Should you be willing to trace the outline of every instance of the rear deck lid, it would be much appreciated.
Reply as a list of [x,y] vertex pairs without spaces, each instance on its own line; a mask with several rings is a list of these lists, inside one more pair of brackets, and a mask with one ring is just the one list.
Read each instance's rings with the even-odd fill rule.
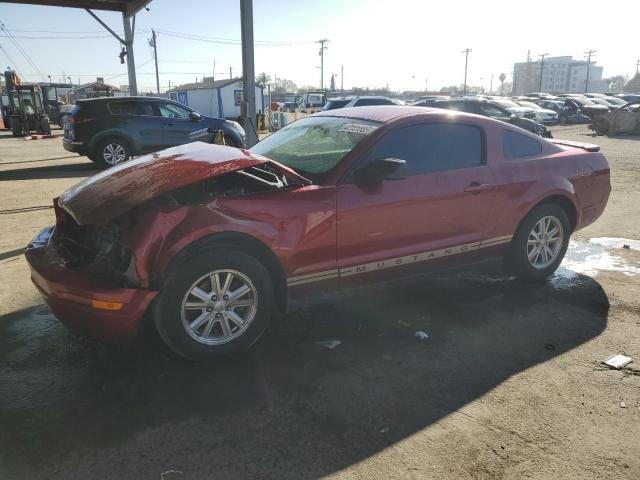
[[79,225],[89,224],[103,225],[138,205],[166,193],[199,181],[267,163],[271,164],[288,176],[300,178],[304,182],[308,181],[285,166],[246,150],[200,142],[194,142],[189,144],[170,148],[159,152],[143,156],[108,169],[84,180],[62,193],[58,199],[58,205],[73,217]]

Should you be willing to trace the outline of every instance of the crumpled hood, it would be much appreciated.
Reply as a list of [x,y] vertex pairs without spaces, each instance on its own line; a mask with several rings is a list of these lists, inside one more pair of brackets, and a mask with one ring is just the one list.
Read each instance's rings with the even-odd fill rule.
[[103,225],[138,205],[163,194],[202,180],[223,175],[232,172],[267,163],[271,163],[289,176],[298,177],[294,172],[285,166],[246,150],[200,142],[174,147],[128,161],[103,171],[82,181],[63,192],[58,199],[58,205],[71,215],[79,225],[90,224]]

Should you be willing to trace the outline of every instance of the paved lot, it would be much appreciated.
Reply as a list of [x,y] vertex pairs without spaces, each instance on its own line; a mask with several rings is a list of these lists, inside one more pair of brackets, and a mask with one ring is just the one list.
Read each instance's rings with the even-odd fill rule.
[[[591,138],[585,126],[554,128],[555,137],[600,143],[612,166],[613,194],[603,219],[577,234],[564,267],[546,285],[525,288],[490,267],[471,273],[454,273],[363,290],[299,310],[279,319],[254,351],[245,357],[225,359],[211,365],[192,364],[173,356],[150,331],[128,348],[115,348],[69,334],[50,313],[31,284],[21,250],[38,229],[54,220],[50,200],[65,188],[96,171],[90,161],[63,151],[60,138],[27,141],[0,135],[0,479],[160,479],[165,479],[251,478],[296,479],[329,476],[336,478],[541,479],[640,479],[640,319],[640,251],[607,247],[601,236],[640,240],[640,138]],[[599,364],[605,357],[623,351],[637,359],[624,371],[609,371]],[[312,342],[339,338],[343,343],[331,351]],[[419,341],[414,332],[425,331],[430,338]]]

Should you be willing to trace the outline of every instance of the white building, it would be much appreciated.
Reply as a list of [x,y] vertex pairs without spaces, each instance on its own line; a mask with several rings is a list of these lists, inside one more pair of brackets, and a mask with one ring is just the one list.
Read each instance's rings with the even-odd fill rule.
[[[241,106],[243,91],[243,83],[241,78],[228,79],[215,81],[210,77],[205,77],[201,82],[185,84],[169,90],[167,94],[171,99],[186,105],[204,115],[223,118],[234,119],[241,117]],[[256,86],[255,92],[256,104],[256,113],[264,112],[267,107],[268,99],[262,86]]]
[[[607,91],[607,85],[602,80],[603,67],[597,65],[593,60],[588,68],[586,60],[575,60],[570,56],[562,56],[560,57],[546,57],[544,61],[522,62],[514,64],[514,82],[513,95],[520,95],[532,92],[567,93],[603,92]],[[586,86],[587,76],[587,69],[589,69],[589,84]]]

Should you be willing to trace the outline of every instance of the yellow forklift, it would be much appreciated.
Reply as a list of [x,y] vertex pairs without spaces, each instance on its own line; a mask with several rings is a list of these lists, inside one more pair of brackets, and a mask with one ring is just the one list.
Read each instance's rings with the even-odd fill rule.
[[51,135],[51,129],[49,120],[44,107],[41,87],[33,84],[22,84],[15,71],[8,70],[4,72],[7,94],[9,101],[8,115],[9,125],[12,131],[14,137],[24,136],[33,132],[44,135]]

